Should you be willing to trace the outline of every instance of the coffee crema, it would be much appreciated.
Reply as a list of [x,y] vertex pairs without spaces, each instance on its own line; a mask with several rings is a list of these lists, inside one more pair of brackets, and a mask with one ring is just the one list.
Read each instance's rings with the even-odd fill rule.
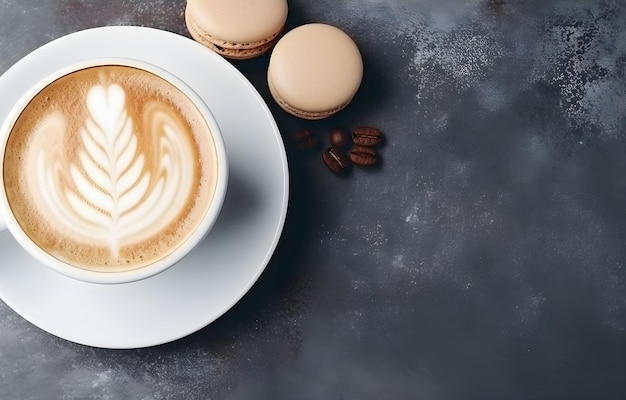
[[3,173],[8,200],[15,218],[28,237],[43,250],[60,260],[80,268],[98,271],[121,271],[141,268],[169,255],[192,234],[206,213],[212,201],[217,179],[217,154],[210,127],[199,110],[185,94],[163,78],[142,69],[119,65],[105,65],[86,68],[66,75],[48,85],[36,95],[22,111],[10,132],[6,148]]

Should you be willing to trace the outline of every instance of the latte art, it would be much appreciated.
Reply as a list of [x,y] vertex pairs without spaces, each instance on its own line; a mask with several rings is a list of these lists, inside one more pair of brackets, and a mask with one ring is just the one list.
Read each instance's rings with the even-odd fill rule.
[[[155,148],[143,149],[138,147],[137,133],[133,128],[133,122],[126,109],[126,97],[123,89],[117,83],[107,87],[93,86],[87,94],[86,104],[89,115],[80,131],[81,147],[77,154],[77,159],[71,161],[69,171],[63,167],[64,156],[61,151],[49,152],[54,143],[47,143],[35,154],[37,167],[29,181],[38,183],[33,186],[34,198],[40,202],[39,207],[62,219],[75,235],[109,247],[113,256],[118,258],[120,246],[127,240],[139,241],[158,233],[170,221],[186,202],[191,190],[194,164],[187,155],[193,153],[190,144],[181,139],[184,128],[159,107],[158,103],[146,105],[143,118],[151,123],[146,134],[153,136],[147,143]],[[46,117],[33,133],[36,137],[40,136],[65,137],[66,131],[52,132],[65,126],[62,116],[57,114]],[[155,162],[146,164],[146,154],[152,154]]]
[[119,66],[96,67],[73,73],[56,81],[41,92],[27,107],[17,121],[9,137],[4,170],[7,193],[14,215],[24,230],[35,243],[57,258],[85,268],[105,271],[139,268],[173,251],[193,230],[210,204],[216,177],[215,150],[208,127],[197,110],[186,96],[161,78],[142,70]]

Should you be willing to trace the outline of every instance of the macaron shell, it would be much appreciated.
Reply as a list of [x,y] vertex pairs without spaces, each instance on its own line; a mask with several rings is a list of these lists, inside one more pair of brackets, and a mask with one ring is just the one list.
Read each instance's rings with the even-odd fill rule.
[[255,43],[275,36],[282,30],[287,17],[288,7],[287,0],[187,0],[187,12],[201,31],[205,32],[218,40],[230,43],[252,47],[256,47]]
[[363,75],[363,61],[357,45],[344,31],[330,25],[315,23],[300,26],[285,34],[277,43],[272,53],[268,70],[268,78],[276,95],[292,109],[293,115],[297,112],[318,115],[337,112],[350,103],[360,86]]
[[225,57],[233,59],[248,59],[256,57],[266,52],[271,49],[278,39],[280,31],[265,39],[256,42],[243,44],[227,42],[216,38],[201,29],[193,18],[188,9],[185,12],[185,16],[187,27],[193,39]]
[[318,112],[306,111],[294,108],[291,105],[284,101],[280,95],[275,89],[270,77],[268,75],[268,86],[271,94],[274,99],[281,108],[287,112],[297,117],[310,120],[317,120],[325,118],[337,112],[343,108],[343,106],[333,110]]

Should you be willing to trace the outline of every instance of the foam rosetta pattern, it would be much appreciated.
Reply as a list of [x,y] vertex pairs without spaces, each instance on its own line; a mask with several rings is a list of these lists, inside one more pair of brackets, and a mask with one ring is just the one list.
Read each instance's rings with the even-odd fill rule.
[[[194,152],[188,140],[182,140],[184,127],[157,102],[145,104],[141,119],[148,122],[146,132],[138,133],[135,129],[136,125],[128,111],[127,96],[123,88],[116,84],[92,86],[88,91],[86,99],[86,117],[79,131],[79,139],[73,159],[68,161],[63,151],[44,148],[32,153],[34,167],[29,179],[39,209],[61,221],[74,238],[82,238],[87,243],[108,247],[115,258],[121,247],[128,243],[139,242],[160,232],[176,216],[187,201],[193,188],[194,159],[188,156]],[[51,113],[40,122],[35,131],[35,137],[65,137],[67,122],[62,113]],[[149,135],[151,140],[146,140],[140,135]]]
[[7,198],[15,221],[21,229],[20,239],[28,240],[39,248],[43,257],[47,255],[78,268],[100,272],[121,272],[145,267],[168,257],[179,249],[183,249],[187,239],[200,237],[202,224],[207,216],[218,184],[218,163],[216,143],[209,121],[193,99],[178,86],[156,74],[140,68],[111,64],[83,68],[57,78],[41,89],[21,108],[13,124],[7,140],[2,169]]

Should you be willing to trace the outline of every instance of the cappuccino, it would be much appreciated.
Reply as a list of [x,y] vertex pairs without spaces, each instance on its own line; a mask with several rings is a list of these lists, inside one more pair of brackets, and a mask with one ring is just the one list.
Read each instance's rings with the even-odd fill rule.
[[216,147],[210,127],[192,100],[167,80],[143,69],[120,65],[100,65],[72,72],[47,85],[24,107],[10,131],[5,150],[3,175],[8,202],[15,219],[30,240],[53,257],[76,267],[94,271],[117,272],[141,268],[170,255],[196,230],[210,206],[216,189],[218,163]]

